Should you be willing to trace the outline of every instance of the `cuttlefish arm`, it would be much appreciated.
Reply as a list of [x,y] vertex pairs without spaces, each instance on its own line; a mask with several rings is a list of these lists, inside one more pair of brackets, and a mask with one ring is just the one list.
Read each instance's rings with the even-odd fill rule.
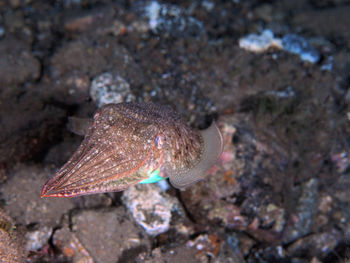
[[179,189],[183,189],[205,178],[209,169],[213,167],[220,157],[222,153],[223,149],[223,140],[222,135],[215,122],[213,122],[210,127],[205,130],[199,131],[202,139],[202,151],[200,156],[198,160],[188,169],[182,169],[178,170],[174,169],[170,169],[167,171],[171,184],[175,187]]

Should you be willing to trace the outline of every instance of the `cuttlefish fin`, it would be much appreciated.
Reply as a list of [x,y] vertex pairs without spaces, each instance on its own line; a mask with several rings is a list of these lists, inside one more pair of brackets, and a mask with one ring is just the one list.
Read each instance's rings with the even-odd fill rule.
[[188,170],[182,171],[174,171],[170,172],[169,177],[171,184],[176,188],[183,189],[201,180],[206,176],[206,172],[215,164],[220,157],[222,153],[223,149],[223,139],[220,131],[214,121],[210,127],[205,130],[200,131],[203,141],[203,150],[199,162],[192,167]]
[[68,118],[67,129],[72,132],[76,134],[81,136],[85,136],[85,134],[87,134],[88,129],[94,120],[87,118],[69,117]]

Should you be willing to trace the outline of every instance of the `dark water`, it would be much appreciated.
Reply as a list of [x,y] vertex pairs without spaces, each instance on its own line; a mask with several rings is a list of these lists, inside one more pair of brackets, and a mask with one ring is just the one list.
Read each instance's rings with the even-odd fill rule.
[[[191,262],[346,262],[349,258],[350,219],[349,176],[349,122],[350,0],[308,1],[135,1],[30,1],[10,0],[0,2],[0,257],[3,262],[120,262]],[[102,194],[68,199],[40,198],[41,186],[69,159],[83,138],[68,132],[68,116],[91,117],[98,107],[105,103],[117,103],[123,101],[148,101],[171,106],[194,128],[207,128],[214,119],[220,128],[225,142],[224,152],[218,164],[211,170],[207,179],[183,191],[179,191],[169,186],[165,191],[155,186],[136,187],[123,193]],[[257,52],[251,49],[262,48],[264,29],[269,31],[271,46]],[[250,34],[256,34],[247,49],[238,43]]]

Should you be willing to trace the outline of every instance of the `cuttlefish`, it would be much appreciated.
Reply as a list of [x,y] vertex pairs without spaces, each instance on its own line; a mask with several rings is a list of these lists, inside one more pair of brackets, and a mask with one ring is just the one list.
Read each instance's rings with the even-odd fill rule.
[[223,143],[222,136],[214,121],[207,130],[196,130],[187,125],[176,112],[169,107],[148,103],[122,103],[106,105],[97,110],[92,120],[84,120],[75,118],[71,119],[71,128],[78,134],[85,134],[84,140],[66,164],[56,172],[54,176],[46,182],[42,189],[41,197],[72,197],[97,193],[122,191],[135,184],[152,183],[168,178],[175,188],[183,189],[201,180],[206,176],[206,172],[216,163],[222,153]]

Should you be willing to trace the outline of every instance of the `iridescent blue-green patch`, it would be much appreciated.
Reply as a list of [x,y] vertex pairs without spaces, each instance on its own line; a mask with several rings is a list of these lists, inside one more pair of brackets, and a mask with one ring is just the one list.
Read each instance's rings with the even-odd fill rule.
[[165,178],[160,176],[159,173],[159,169],[154,170],[151,174],[150,172],[150,177],[138,183],[141,184],[155,183],[157,182],[165,179]]

